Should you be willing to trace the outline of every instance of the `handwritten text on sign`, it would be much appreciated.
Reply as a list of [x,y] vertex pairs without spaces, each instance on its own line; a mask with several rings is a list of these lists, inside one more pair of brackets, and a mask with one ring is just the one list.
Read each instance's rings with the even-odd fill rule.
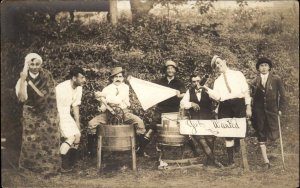
[[212,120],[179,120],[180,128],[180,134],[193,135],[214,135],[218,137],[245,137],[246,131],[246,118],[222,118],[224,119]]

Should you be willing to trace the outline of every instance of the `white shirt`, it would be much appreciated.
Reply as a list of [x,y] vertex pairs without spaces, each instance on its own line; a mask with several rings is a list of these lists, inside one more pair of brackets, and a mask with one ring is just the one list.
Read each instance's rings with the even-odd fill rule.
[[242,72],[228,69],[225,73],[227,78],[228,84],[231,90],[231,93],[228,91],[223,74],[223,73],[215,80],[213,90],[209,89],[208,92],[209,96],[213,99],[219,101],[224,101],[229,99],[240,98],[245,98],[245,104],[250,104],[251,100],[249,91],[249,87],[245,77]]
[[[103,89],[103,94],[105,94],[105,102],[114,104],[119,105],[120,108],[125,109],[130,106],[129,97],[129,87],[127,84],[123,83],[122,83],[119,85],[118,86],[113,83]],[[104,105],[102,105],[101,108],[104,112],[106,108]]]
[[71,80],[67,80],[61,83],[56,86],[56,97],[58,110],[60,114],[62,113],[66,113],[70,114],[70,110],[71,106],[75,107],[81,104],[82,92],[82,86],[79,86],[74,89],[73,88],[71,84]]
[[269,73],[265,74],[264,76],[264,74],[260,74],[262,81],[262,86],[263,84],[264,88],[267,81]]
[[[188,89],[184,96],[180,102],[180,108],[189,109],[192,107],[192,103],[190,101],[190,92]],[[201,91],[196,93],[196,95],[199,102],[201,99],[201,95],[202,89]]]

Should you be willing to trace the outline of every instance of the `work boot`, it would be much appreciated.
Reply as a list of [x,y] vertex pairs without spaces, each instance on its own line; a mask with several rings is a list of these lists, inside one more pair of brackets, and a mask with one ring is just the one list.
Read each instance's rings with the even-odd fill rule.
[[240,139],[239,138],[235,138],[234,141],[234,149],[235,153],[239,152],[240,150]]
[[97,135],[95,134],[88,134],[87,139],[88,140],[87,147],[88,156],[93,158],[94,157],[96,156],[96,149],[94,148],[97,148]]
[[262,167],[263,170],[269,170],[271,167],[270,163],[264,163]]
[[69,158],[70,166],[73,167],[74,167],[76,163],[78,160],[78,153],[77,149],[73,148],[70,148],[69,152],[68,152],[70,156]]
[[228,166],[229,167],[233,167],[234,165],[234,158],[233,160],[234,156],[234,147],[227,147],[228,161],[227,167]]
[[70,159],[69,161],[70,155],[68,151],[67,154],[63,155],[61,155],[62,161],[61,171],[62,173],[71,172],[72,170],[70,163]]
[[137,138],[138,138],[139,146],[136,151],[137,155],[140,157],[150,157],[144,150],[147,145],[149,144],[150,140],[149,138],[143,135],[138,135]]
[[193,153],[195,157],[201,156],[200,155],[201,151],[200,150],[198,142],[193,138],[190,136],[188,140],[188,145],[190,146]]
[[223,164],[216,159],[215,158],[213,154],[209,154],[211,155],[207,156],[207,165],[212,165],[218,168],[224,168]]

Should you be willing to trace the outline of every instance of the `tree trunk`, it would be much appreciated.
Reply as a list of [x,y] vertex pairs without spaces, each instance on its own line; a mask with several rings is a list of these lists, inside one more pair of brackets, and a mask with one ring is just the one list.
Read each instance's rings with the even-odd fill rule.
[[[152,9],[154,4],[154,0],[146,0],[140,1],[142,0],[130,0],[131,9],[132,15],[132,21],[135,22],[139,20],[141,18],[147,15],[151,9]],[[144,1],[145,1],[146,2],[142,2]]]

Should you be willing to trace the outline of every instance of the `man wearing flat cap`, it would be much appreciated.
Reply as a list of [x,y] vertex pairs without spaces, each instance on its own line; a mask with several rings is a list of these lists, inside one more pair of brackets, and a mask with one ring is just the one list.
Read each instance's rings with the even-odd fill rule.
[[[225,60],[220,57],[216,55],[212,58],[211,67],[220,73],[219,77],[214,81],[213,89],[208,88],[207,86],[203,86],[211,98],[219,102],[218,114],[218,118],[240,118],[245,117],[250,118],[252,114],[251,109],[251,100],[249,92],[249,88],[245,77],[242,72],[234,70],[229,69]],[[225,138],[225,144],[227,149],[228,159],[228,166],[233,167],[234,165],[234,146],[239,144],[239,139]]]
[[265,143],[268,139],[272,141],[278,140],[279,134],[278,115],[281,115],[281,110],[285,107],[286,103],[285,89],[281,80],[279,76],[275,75],[270,72],[272,68],[272,61],[264,57],[259,58],[256,64],[256,68],[259,73],[257,77],[251,82],[251,86],[253,102],[253,113],[252,124],[255,130],[261,150],[264,162],[264,168],[270,168],[270,164],[269,160],[267,156],[267,149]]
[[110,77],[111,84],[104,88],[102,92],[99,91],[94,93],[96,98],[102,98],[100,99],[109,105],[107,106],[103,103],[99,109],[102,113],[89,121],[89,128],[95,128],[99,125],[103,124],[107,124],[107,114],[105,113],[108,109],[107,108],[108,106],[113,107],[121,108],[124,113],[124,123],[131,124],[135,126],[136,132],[138,138],[139,146],[139,151],[137,152],[138,156],[147,156],[144,151],[144,149],[149,142],[144,136],[146,131],[144,123],[142,119],[135,115],[130,112],[128,108],[130,106],[129,95],[129,86],[124,83],[124,71],[122,67],[116,67],[111,70]]
[[163,72],[165,73],[165,76],[159,79],[154,81],[154,83],[167,87],[177,90],[177,95],[168,99],[157,104],[151,127],[153,127],[150,129],[156,130],[156,125],[160,123],[161,121],[161,114],[163,113],[178,112],[180,107],[180,101],[184,95],[185,90],[184,83],[181,81],[176,77],[176,73],[178,72],[178,68],[177,64],[173,61],[171,60],[167,60],[163,68]]

